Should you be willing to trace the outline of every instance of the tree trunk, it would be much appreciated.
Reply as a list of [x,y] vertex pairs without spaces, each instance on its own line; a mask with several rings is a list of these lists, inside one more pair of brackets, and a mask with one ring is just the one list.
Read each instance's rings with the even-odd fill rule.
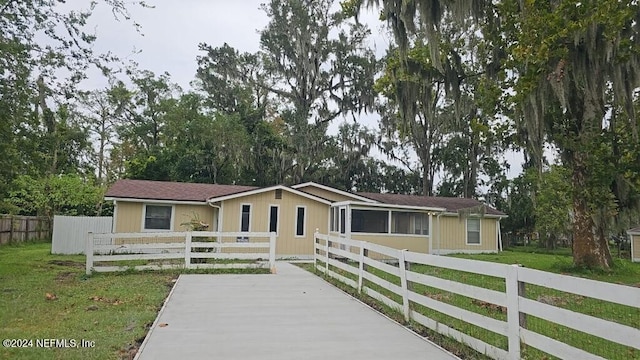
[[572,182],[574,190],[573,203],[574,220],[573,223],[573,257],[574,265],[579,266],[584,266],[590,268],[602,268],[606,269],[610,268],[612,260],[608,245],[605,238],[597,235],[595,223],[593,219],[585,192],[587,188],[586,180],[587,174],[587,169],[585,165],[585,159],[588,155],[577,150],[572,157],[573,162],[572,171]]

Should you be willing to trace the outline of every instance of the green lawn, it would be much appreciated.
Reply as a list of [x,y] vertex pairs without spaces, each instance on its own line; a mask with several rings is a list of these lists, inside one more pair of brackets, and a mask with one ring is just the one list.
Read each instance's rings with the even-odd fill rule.
[[[0,359],[130,359],[143,339],[180,271],[146,272],[132,272],[85,275],[85,256],[50,255],[51,243],[39,243],[22,245],[0,246],[0,339],[33,339],[33,348],[10,348],[0,347]],[[38,348],[37,339],[74,339],[79,345],[82,339],[95,342],[95,347],[79,348]],[[236,269],[225,272],[243,272]]]
[[[550,253],[545,251],[539,252],[534,249],[525,249],[514,249],[497,254],[477,255],[453,255],[456,257],[510,264],[521,264],[529,268],[633,286],[640,286],[640,265],[622,260],[616,260],[616,266],[610,271],[591,271],[573,267],[569,251],[561,250]],[[624,306],[562,292],[539,286],[528,285],[526,289],[526,297],[570,310],[602,318],[636,328],[640,328],[640,310],[636,307]],[[527,320],[527,328],[609,359],[640,359],[640,352],[635,350],[555,324],[551,322],[529,316]],[[506,320],[505,309],[449,292],[418,284],[413,284],[413,291],[443,302],[502,321]],[[412,265],[411,270],[417,272],[499,291],[505,291],[504,279],[478,275],[462,271],[457,271],[420,265]],[[507,338],[446,315],[412,303],[413,309],[433,319],[464,332],[502,349],[507,349]],[[483,358],[478,354],[459,346],[451,345],[451,341],[443,338],[414,324],[408,324],[424,334],[440,342],[442,346],[453,351],[462,358]],[[398,314],[399,305],[396,309],[389,309],[365,295],[360,297],[371,305],[386,312],[401,322],[405,321]],[[531,347],[523,349],[523,359],[550,359],[553,358]],[[365,285],[401,304],[401,297],[365,280]],[[400,278],[371,267],[369,271],[399,286]],[[355,280],[354,276],[331,266],[333,271]],[[340,285],[345,290],[353,293],[353,289]]]

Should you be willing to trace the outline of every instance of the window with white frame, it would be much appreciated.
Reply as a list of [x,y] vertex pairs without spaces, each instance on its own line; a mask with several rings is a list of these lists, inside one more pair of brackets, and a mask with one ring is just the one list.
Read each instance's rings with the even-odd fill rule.
[[240,231],[243,232],[249,232],[250,228],[251,204],[243,204],[241,207]]
[[306,212],[306,208],[302,206],[297,206],[296,209],[296,224],[295,233],[296,237],[301,237],[305,236],[305,232]]
[[467,238],[466,244],[471,244],[478,245],[481,243],[480,232],[480,218],[467,218],[466,222]]
[[275,205],[271,205],[270,207],[269,214],[269,232],[274,232],[278,233],[278,224],[279,210],[279,206]]
[[171,224],[173,208],[171,205],[149,205],[145,205],[144,223],[143,230],[171,230],[172,228]]
[[428,214],[416,212],[412,212],[392,211],[391,224],[391,233],[398,234],[425,235],[429,235],[429,219]]

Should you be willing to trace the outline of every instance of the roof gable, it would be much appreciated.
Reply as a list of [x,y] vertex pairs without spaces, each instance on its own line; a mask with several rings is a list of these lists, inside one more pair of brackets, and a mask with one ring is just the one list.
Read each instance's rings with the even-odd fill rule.
[[245,191],[235,193],[227,195],[219,196],[212,197],[207,200],[210,202],[216,202],[228,200],[262,193],[275,190],[282,190],[316,201],[329,205],[331,204],[331,201],[317,196],[282,185],[277,185],[269,187],[249,189]]
[[462,209],[474,207],[481,205],[486,205],[486,214],[491,215],[503,216],[506,215],[502,212],[484,204],[478,200],[467,198],[441,197],[433,197],[413,195],[405,195],[384,193],[386,194],[358,192],[357,194],[365,197],[385,204],[426,207],[443,208],[448,212],[456,212]]
[[173,182],[161,181],[139,180],[122,179],[117,181],[110,187],[105,195],[106,198],[123,199],[146,199],[153,200],[206,202],[208,198],[228,195],[249,190],[256,189],[256,187],[248,186],[231,185]]
[[320,184],[313,182],[308,182],[304,183],[298,184],[291,186],[291,188],[303,191],[305,187],[313,187],[330,192],[337,194],[357,200],[368,202],[375,202],[375,200],[370,199],[353,193],[341,190],[328,186]]

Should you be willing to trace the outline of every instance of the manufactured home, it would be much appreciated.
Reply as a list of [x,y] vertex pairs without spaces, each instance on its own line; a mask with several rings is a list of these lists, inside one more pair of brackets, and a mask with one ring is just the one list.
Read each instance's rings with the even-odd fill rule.
[[[203,230],[226,232],[276,232],[276,254],[282,258],[309,258],[313,256],[314,232],[366,241],[396,248],[432,254],[498,252],[501,248],[500,220],[506,215],[473,199],[370,193],[353,193],[310,182],[289,187],[281,185],[259,188],[246,186],[166,182],[139,180],[119,180],[108,190],[105,199],[114,202],[113,233],[129,232],[186,231],[195,223]],[[239,237],[234,241],[249,241],[243,237]]]

